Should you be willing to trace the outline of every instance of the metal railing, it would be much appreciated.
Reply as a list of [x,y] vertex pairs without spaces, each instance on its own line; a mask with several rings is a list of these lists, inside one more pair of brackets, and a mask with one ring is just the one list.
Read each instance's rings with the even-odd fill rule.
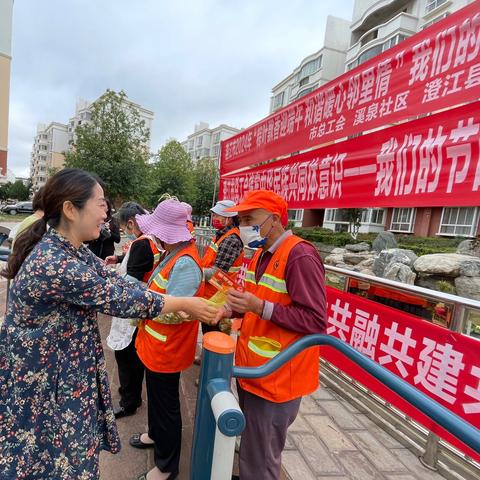
[[[231,400],[232,393],[230,387],[232,377],[241,378],[260,378],[272,373],[305,349],[317,345],[331,347],[339,351],[363,369],[449,432],[474,451],[480,454],[480,430],[470,424],[379,364],[362,354],[346,343],[334,337],[321,334],[305,336],[291,345],[260,367],[233,367],[233,353],[235,346],[233,339],[219,332],[211,332],[204,337],[204,350],[197,401],[191,460],[190,480],[228,480],[232,473],[234,449],[234,437],[243,431],[245,421],[237,403]],[[224,408],[214,405],[214,401],[221,391],[229,400],[224,403]],[[212,349],[209,344],[219,348]]]

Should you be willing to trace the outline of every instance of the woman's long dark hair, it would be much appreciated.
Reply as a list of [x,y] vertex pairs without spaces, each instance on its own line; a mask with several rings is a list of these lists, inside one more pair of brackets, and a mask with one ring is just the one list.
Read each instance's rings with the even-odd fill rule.
[[44,217],[34,223],[27,229],[19,235],[15,241],[13,250],[10,256],[6,267],[0,274],[7,279],[14,279],[24,261],[29,254],[47,231],[47,225],[55,228],[59,225],[62,215],[64,202],[69,201],[78,209],[82,209],[87,201],[92,197],[94,187],[98,182],[91,174],[79,169],[64,169],[57,173],[49,179],[44,187],[42,194],[42,204],[44,213]]

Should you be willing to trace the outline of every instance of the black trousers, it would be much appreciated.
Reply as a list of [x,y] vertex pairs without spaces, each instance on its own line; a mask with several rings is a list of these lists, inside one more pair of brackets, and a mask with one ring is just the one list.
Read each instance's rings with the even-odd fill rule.
[[179,388],[180,372],[172,373],[158,373],[146,369],[146,381],[148,400],[148,435],[155,442],[154,451],[154,461],[156,466],[164,473],[176,473],[179,469],[181,446],[182,422],[180,407]]
[[143,364],[137,354],[135,346],[135,341],[138,329],[136,329],[131,342],[125,349],[121,350],[115,351],[115,357],[118,367],[118,371],[120,387],[119,389],[120,397],[120,404],[126,411],[135,411],[141,402],[142,387],[145,369]]

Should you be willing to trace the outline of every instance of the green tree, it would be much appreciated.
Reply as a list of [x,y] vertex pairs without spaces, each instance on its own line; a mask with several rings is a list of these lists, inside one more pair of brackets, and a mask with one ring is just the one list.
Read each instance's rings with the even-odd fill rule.
[[199,159],[195,165],[194,170],[195,189],[196,191],[195,201],[193,205],[193,212],[198,215],[208,215],[210,209],[216,201],[218,196],[218,171],[215,160],[211,158],[205,157],[206,158]]
[[193,163],[191,158],[178,141],[174,140],[170,140],[158,151],[157,161],[152,167],[151,177],[153,181],[153,187],[150,196],[150,206],[156,205],[160,197],[164,194],[175,196],[181,201],[187,202],[193,205],[195,203],[196,195],[194,168]]
[[148,164],[149,154],[147,145],[150,135],[149,129],[141,118],[137,109],[128,101],[127,96],[123,91],[118,92],[107,90],[91,107],[91,121],[75,128],[76,140],[73,151],[66,153],[66,166],[80,168],[96,174],[106,183],[108,195],[113,199],[116,204],[128,199],[142,201],[146,200],[149,195],[149,168]]
[[23,201],[28,200],[30,193],[30,186],[24,184],[22,180],[18,180],[13,183],[9,183],[5,186],[6,188],[6,198],[17,199],[15,200]]
[[340,209],[340,213],[341,217],[344,221],[348,221],[349,225],[348,226],[348,230],[352,238],[356,240],[358,235],[361,224],[361,218],[363,209],[357,208],[351,208],[347,209]]

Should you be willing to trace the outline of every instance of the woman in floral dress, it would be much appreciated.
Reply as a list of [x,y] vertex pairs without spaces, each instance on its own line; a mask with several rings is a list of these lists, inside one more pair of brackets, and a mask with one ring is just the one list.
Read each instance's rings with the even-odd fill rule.
[[105,363],[97,321],[97,312],[128,318],[152,318],[165,313],[181,310],[204,321],[213,320],[217,311],[198,298],[184,298],[163,296],[147,290],[139,284],[126,281],[108,268],[84,246],[83,242],[97,238],[106,216],[106,205],[102,188],[90,174],[76,169],[64,169],[48,180],[43,194],[44,218],[35,223],[18,238],[3,276],[12,280],[7,313],[0,330],[0,479],[87,480],[99,478],[98,458],[101,448],[115,454],[120,450],[120,443],[114,417]]

